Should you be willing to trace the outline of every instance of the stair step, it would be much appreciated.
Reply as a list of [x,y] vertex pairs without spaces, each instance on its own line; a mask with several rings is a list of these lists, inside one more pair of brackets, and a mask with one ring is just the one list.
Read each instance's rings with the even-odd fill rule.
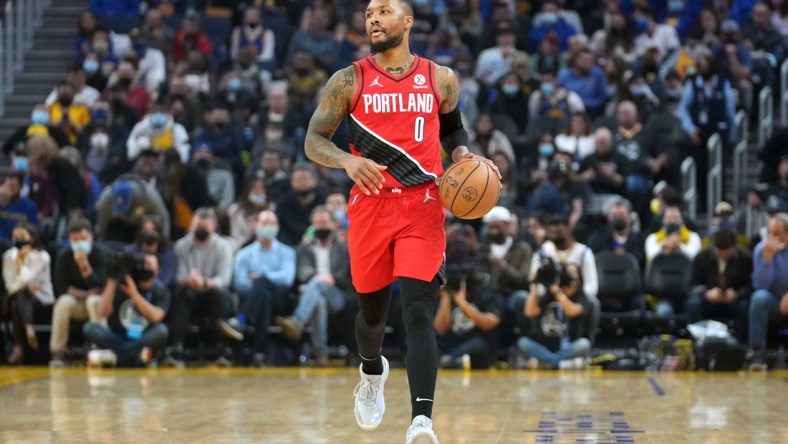
[[17,104],[26,104],[39,102],[44,100],[45,96],[37,94],[21,94],[15,93],[6,97],[5,100],[6,105]]

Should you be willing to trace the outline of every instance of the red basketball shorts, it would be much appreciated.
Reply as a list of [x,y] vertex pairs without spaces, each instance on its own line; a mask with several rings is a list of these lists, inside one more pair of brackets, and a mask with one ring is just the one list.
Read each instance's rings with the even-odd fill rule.
[[358,293],[369,293],[379,290],[393,282],[398,277],[407,277],[431,282],[442,269],[446,244],[444,227],[445,215],[444,208],[438,197],[438,185],[431,183],[399,189],[383,189],[379,195],[366,195],[354,186],[349,194],[348,213],[349,220],[348,241],[353,284]]

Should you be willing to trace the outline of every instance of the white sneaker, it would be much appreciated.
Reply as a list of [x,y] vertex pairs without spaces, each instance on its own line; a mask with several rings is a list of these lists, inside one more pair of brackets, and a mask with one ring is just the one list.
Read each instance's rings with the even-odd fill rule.
[[354,390],[355,402],[355,415],[358,425],[365,430],[372,430],[376,428],[380,425],[385,410],[384,391],[384,385],[389,373],[389,364],[385,357],[381,357],[383,365],[383,373],[380,375],[367,375],[360,369],[361,380]]
[[437,444],[439,443],[437,435],[432,428],[432,421],[424,415],[419,415],[414,418],[410,427],[408,428],[406,436],[406,444]]
[[87,355],[88,365],[94,367],[115,366],[117,362],[117,356],[113,351],[109,350],[90,350]]

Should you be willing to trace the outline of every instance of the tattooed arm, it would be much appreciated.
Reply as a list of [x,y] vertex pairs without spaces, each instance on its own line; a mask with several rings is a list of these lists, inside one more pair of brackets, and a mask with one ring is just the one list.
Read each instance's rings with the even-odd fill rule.
[[305,153],[310,160],[328,167],[345,169],[348,175],[364,193],[369,195],[371,191],[378,194],[384,180],[383,176],[380,172],[386,170],[385,166],[379,165],[372,160],[352,155],[336,146],[331,140],[335,130],[349,111],[357,88],[357,75],[355,67],[351,66],[337,72],[329,79],[320,102],[310,121],[305,140]]
[[[462,127],[460,112],[457,108],[460,90],[458,81],[453,71],[446,67],[440,66],[436,66],[435,76],[437,88],[441,98],[441,105],[439,111],[439,116],[441,121],[442,133],[445,131],[444,125],[449,125],[449,130],[455,130],[444,138],[442,135],[442,141],[446,150],[451,150],[450,154],[453,161],[457,162],[464,159],[475,159],[486,163],[497,173],[500,180],[501,176],[497,168],[490,160],[478,155],[472,154],[466,145],[467,141],[467,134]],[[445,145],[449,142],[449,146]]]

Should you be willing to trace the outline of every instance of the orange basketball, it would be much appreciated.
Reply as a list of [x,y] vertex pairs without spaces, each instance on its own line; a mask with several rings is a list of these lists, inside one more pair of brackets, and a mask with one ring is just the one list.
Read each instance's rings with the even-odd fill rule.
[[480,218],[490,211],[497,203],[501,187],[500,182],[496,174],[486,163],[472,159],[466,159],[451,165],[443,174],[440,181],[440,197],[444,207],[457,217],[463,219],[476,219]]

